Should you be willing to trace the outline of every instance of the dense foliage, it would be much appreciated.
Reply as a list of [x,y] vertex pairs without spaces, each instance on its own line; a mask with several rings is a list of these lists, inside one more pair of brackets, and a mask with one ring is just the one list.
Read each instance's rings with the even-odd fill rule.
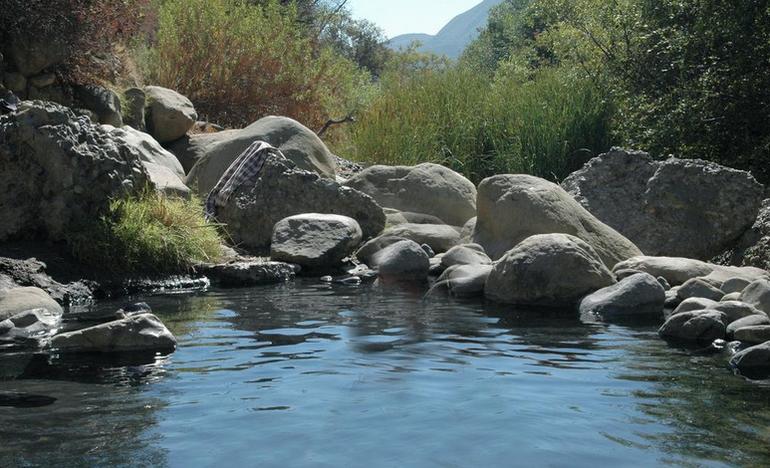
[[613,122],[615,141],[625,145],[647,150],[661,157],[671,153],[682,157],[711,159],[727,165],[751,170],[764,182],[770,180],[770,56],[770,2],[763,0],[728,2],[713,0],[528,0],[509,0],[496,9],[481,37],[466,50],[463,62],[487,74],[493,74],[501,69],[515,67],[534,70],[549,66],[572,70],[593,81],[617,107]]

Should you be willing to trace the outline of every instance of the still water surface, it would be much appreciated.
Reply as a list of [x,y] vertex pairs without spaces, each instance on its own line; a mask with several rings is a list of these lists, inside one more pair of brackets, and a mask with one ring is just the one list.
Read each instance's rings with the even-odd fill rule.
[[[423,291],[365,286],[335,286],[302,281],[285,285],[184,295],[142,297],[176,334],[181,346],[169,357],[101,358],[0,355],[0,466],[296,466],[324,467],[645,466],[668,464],[689,466],[770,465],[770,386],[731,375],[722,356],[699,355],[669,347],[657,337],[654,326],[621,326],[585,323],[569,315],[526,312],[475,302],[464,303],[446,299],[422,300]],[[120,304],[101,304],[100,309],[114,311]]]

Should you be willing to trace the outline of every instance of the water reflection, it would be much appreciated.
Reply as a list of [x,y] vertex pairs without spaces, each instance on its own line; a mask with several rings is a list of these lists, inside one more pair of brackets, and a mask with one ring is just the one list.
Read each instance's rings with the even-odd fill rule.
[[649,323],[611,325],[579,319],[574,312],[518,309],[439,297],[423,300],[424,288],[399,289],[392,286],[344,286],[302,281],[281,286],[144,298],[180,339],[179,351],[169,357],[147,356],[76,357],[19,355],[14,361],[1,354],[0,437],[0,466],[20,462],[68,465],[122,463],[175,466],[232,464],[271,466],[348,466],[365,454],[368,466],[598,465],[709,464],[768,464],[770,388],[730,375],[723,356],[699,355],[666,346]]

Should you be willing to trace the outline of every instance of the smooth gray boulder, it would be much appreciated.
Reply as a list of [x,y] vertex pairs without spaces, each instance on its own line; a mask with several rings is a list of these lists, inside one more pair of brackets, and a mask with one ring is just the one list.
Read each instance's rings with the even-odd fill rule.
[[770,314],[770,280],[764,279],[759,279],[748,285],[741,293],[740,299],[741,301],[751,305],[764,312]]
[[439,277],[434,285],[431,289],[431,292],[444,289],[453,296],[464,298],[483,296],[486,282],[493,268],[492,264],[457,264],[448,267]]
[[678,257],[664,257],[638,256],[623,261],[614,266],[613,271],[617,272],[621,270],[631,269],[648,273],[656,277],[660,276],[664,278],[673,286],[678,286],[693,278],[702,278],[714,283],[721,283],[731,278],[743,278],[753,281],[767,276],[768,272],[758,268],[746,267],[722,266],[693,259]]
[[725,294],[738,293],[742,292],[751,282],[751,281],[745,278],[738,277],[734,277],[727,280],[723,282],[720,288]]
[[723,313],[725,317],[724,324],[729,325],[733,322],[752,315],[768,315],[763,312],[748,304],[738,301],[731,301],[727,302],[722,302],[715,304],[708,308],[708,310],[714,310]]
[[40,288],[32,287],[23,287],[0,291],[0,321],[3,321],[23,312],[41,309],[52,316],[61,317],[63,314],[63,309],[51,296]]
[[[766,198],[763,202],[755,221],[751,228],[747,230],[735,244],[722,255],[719,257],[722,262],[729,264],[751,266],[758,267],[766,270],[770,270],[770,198]],[[765,197],[770,195],[767,191]]]
[[627,237],[648,255],[665,255],[709,259],[721,253],[749,228],[755,220],[763,195],[763,188],[750,173],[701,160],[672,158],[658,162],[645,153],[614,148],[610,152],[598,156],[563,181],[562,186],[595,216]]
[[580,314],[594,314],[608,320],[621,317],[662,317],[665,300],[665,291],[655,277],[645,273],[641,273],[625,278],[617,283],[592,293],[581,300],[579,307]]
[[164,195],[188,199],[191,197],[191,191],[176,174],[165,166],[147,162],[143,162],[147,174],[150,181],[158,192]]
[[429,267],[429,258],[420,245],[413,241],[409,240],[405,240],[389,245],[375,254],[374,254],[371,267],[376,269],[379,277],[384,280],[393,281],[422,281],[427,279]]
[[735,340],[750,344],[758,344],[770,341],[770,325],[757,325],[755,326],[746,326],[738,329],[732,334]]
[[770,317],[764,314],[752,314],[734,321],[728,325],[726,330],[727,332],[728,338],[732,339],[736,331],[741,328],[748,327],[770,325]]
[[588,244],[577,237],[565,234],[543,234],[532,236],[521,242],[502,257],[494,266],[485,286],[485,297],[500,303],[555,307],[574,306],[585,295],[616,283],[614,278],[594,249]]
[[770,341],[744,349],[736,354],[730,359],[730,364],[742,374],[750,378],[766,378],[770,373]]
[[361,228],[364,240],[378,235],[383,229],[385,222],[385,216],[380,206],[368,196],[348,187],[344,187],[331,180],[322,178],[316,174],[290,166],[292,162],[271,155],[266,161],[254,185],[240,187],[233,195],[226,206],[222,207],[217,214],[217,219],[227,225],[228,232],[234,241],[247,249],[258,250],[268,247],[270,243],[274,226],[279,221],[290,216],[306,213],[322,213],[342,215],[355,219]]
[[491,265],[492,261],[481,246],[477,244],[469,243],[471,244],[464,244],[453,247],[446,252],[441,258],[441,264],[444,269],[457,265]]
[[425,163],[415,166],[391,166],[377,165],[369,167],[351,177],[345,184],[371,196],[382,206],[396,209],[406,212],[423,213],[437,217],[447,224],[462,226],[476,214],[476,189],[473,183],[461,175],[441,165],[430,163]]
[[432,248],[435,253],[442,253],[447,251],[460,243],[460,236],[457,230],[452,227],[445,224],[416,224],[408,223],[394,226],[387,229],[381,234],[384,236],[390,236],[401,237],[412,240],[420,244],[426,244]]
[[412,223],[415,224],[446,224],[444,221],[435,216],[421,213],[405,212],[390,208],[384,208],[387,220],[385,225],[388,227],[404,224]]
[[190,173],[197,162],[205,156],[217,145],[229,139],[238,134],[242,130],[224,130],[219,132],[209,133],[201,133],[187,134],[175,141],[165,145],[165,148],[177,157],[183,168],[186,174]]
[[101,126],[94,125],[84,117],[78,117],[69,109],[50,102],[24,101],[16,113],[0,116],[0,242],[18,237],[29,238],[33,233],[52,241],[63,240],[85,222],[99,219],[108,207],[111,199],[139,192],[150,182],[146,171],[132,149]]
[[336,160],[326,146],[315,133],[295,120],[285,117],[269,116],[261,119],[241,130],[215,133],[201,141],[205,148],[205,154],[198,159],[195,165],[190,171],[187,181],[188,185],[202,194],[208,193],[216,184],[227,169],[243,151],[256,141],[264,141],[275,147],[298,168],[315,173],[324,178],[334,180],[337,165]]
[[61,323],[62,314],[53,313],[46,309],[41,309],[28,310],[14,315],[0,322],[0,341],[12,340],[17,342],[21,341],[32,340],[37,346],[41,340],[56,332]]
[[271,259],[296,264],[306,267],[314,268],[335,266],[341,264],[343,259],[351,255],[362,239],[362,232],[360,227],[354,219],[345,216],[313,213],[308,213],[288,217],[275,224],[273,231],[271,245]]
[[726,326],[724,322],[724,316],[721,312],[715,311],[702,310],[685,312],[673,315],[667,320],[659,330],[659,335],[665,339],[703,343],[711,343],[717,339],[724,339],[726,336]]
[[381,235],[364,243],[355,253],[356,258],[361,262],[367,265],[373,265],[373,258],[376,253],[388,246],[407,239],[399,236]]
[[741,293],[739,292],[732,292],[734,293],[725,294],[727,295],[723,296],[720,302],[735,301],[740,301]]
[[176,339],[161,321],[154,314],[144,313],[135,315],[75,331],[55,335],[50,342],[50,347],[63,352],[103,352],[154,351],[172,351],[176,346]]
[[697,297],[691,297],[682,301],[675,309],[672,314],[673,315],[685,312],[695,311],[700,310],[709,309],[718,304],[718,302],[707,298]]
[[681,285],[677,293],[680,300],[684,300],[689,298],[696,297],[710,299],[714,301],[718,301],[725,295],[722,291],[708,282],[700,278],[692,278]]
[[191,129],[197,120],[198,116],[191,101],[176,91],[158,86],[145,86],[144,90],[146,98],[146,127],[149,133],[160,143],[168,143],[179,139]]
[[181,179],[185,177],[185,173],[183,168],[176,156],[161,146],[153,137],[148,134],[128,126],[117,128],[110,126],[105,127],[115,138],[124,142],[135,153],[136,157],[143,162],[156,164],[166,168]]
[[586,210],[559,186],[543,179],[527,175],[499,175],[485,179],[478,187],[477,220],[472,241],[481,245],[493,260],[498,259],[520,242],[533,235],[555,233],[567,234],[580,238],[594,249],[608,268],[612,268],[617,263],[632,257],[641,255],[641,251],[630,241],[600,221]]

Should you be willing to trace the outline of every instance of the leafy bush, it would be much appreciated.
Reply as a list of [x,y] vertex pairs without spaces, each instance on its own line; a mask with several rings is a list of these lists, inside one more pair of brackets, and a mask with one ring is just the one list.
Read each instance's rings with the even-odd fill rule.
[[588,82],[554,70],[544,70],[530,77],[523,77],[513,72],[499,74],[494,81],[466,67],[457,67],[442,71],[428,71],[394,83],[384,83],[382,92],[361,116],[360,121],[351,131],[356,160],[385,164],[415,164],[426,161],[442,163],[464,174],[476,182],[495,173],[529,173],[552,179],[560,179],[579,167],[589,158],[610,146],[608,122],[611,110],[596,89]]
[[96,225],[72,236],[70,242],[74,255],[83,262],[98,268],[105,268],[105,259],[109,259],[109,269],[122,272],[159,273],[183,272],[196,262],[209,262],[217,260],[221,254],[221,241],[216,226],[204,220],[201,202],[195,199],[187,200],[168,198],[149,190],[138,196],[114,200],[110,203],[109,211]]
[[356,107],[369,85],[369,75],[327,47],[320,47],[300,25],[295,4],[283,6],[276,0],[267,0],[258,5],[235,0],[166,0],[160,8],[157,42],[149,51],[148,79],[156,83],[177,90],[189,97],[203,115],[221,124],[236,126],[244,125],[268,114],[279,114],[294,118],[313,128],[319,127],[331,117],[345,115]]
[[114,46],[130,39],[143,27],[146,14],[150,5],[150,0],[4,0],[0,13],[0,24],[4,25],[0,33],[0,40],[6,43],[13,38],[41,40],[65,48],[65,58],[61,65],[63,70],[75,81],[97,81],[107,73],[110,66],[107,61],[95,59],[99,55],[112,50]]

